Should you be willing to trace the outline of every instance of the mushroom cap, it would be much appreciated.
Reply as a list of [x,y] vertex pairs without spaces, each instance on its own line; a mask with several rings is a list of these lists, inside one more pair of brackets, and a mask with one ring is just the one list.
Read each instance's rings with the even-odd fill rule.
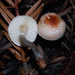
[[[32,17],[24,15],[24,16],[18,16],[14,18],[10,23],[8,29],[9,36],[10,38],[14,42],[14,44],[18,45],[18,46],[21,46],[21,44],[20,44],[19,36],[20,34],[24,34],[25,35],[25,37],[28,41],[30,41],[30,42],[34,42],[37,36],[37,24],[36,21]],[[23,33],[23,31],[25,32]],[[24,30],[22,31],[22,30]],[[22,32],[21,32],[22,31]]]
[[47,40],[53,40],[51,41],[56,40],[62,37],[63,36],[66,29],[66,24],[62,18],[56,14],[54,13],[47,13],[43,15],[42,16],[39,21],[38,24],[38,34],[43,38]]

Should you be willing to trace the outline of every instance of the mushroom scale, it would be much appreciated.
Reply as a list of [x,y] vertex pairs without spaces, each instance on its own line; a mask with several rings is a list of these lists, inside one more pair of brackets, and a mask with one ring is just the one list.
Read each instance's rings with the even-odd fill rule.
[[21,46],[19,38],[19,35],[23,34],[24,36],[25,34],[25,37],[28,41],[33,42],[34,42],[37,36],[37,23],[32,17],[25,15],[23,16],[18,16],[13,19],[9,24],[8,29],[9,36],[10,38],[14,43],[15,44],[19,46]]
[[55,13],[47,13],[43,15],[42,16],[39,21],[38,24],[38,34],[43,38],[47,40],[51,40],[52,41],[57,40],[63,36],[65,32],[66,28],[66,24],[62,18]]

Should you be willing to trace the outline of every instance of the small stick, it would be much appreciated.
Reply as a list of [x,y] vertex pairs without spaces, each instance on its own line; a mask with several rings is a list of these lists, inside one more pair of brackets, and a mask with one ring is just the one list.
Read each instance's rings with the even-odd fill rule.
[[3,27],[6,31],[8,31],[8,27],[1,18],[0,21],[0,22]]
[[10,19],[2,9],[0,7],[0,12],[4,18],[7,22],[8,24],[12,21]]
[[20,15],[19,14],[18,4],[18,0],[15,0],[15,6],[16,16]]
[[38,6],[41,2],[43,0],[39,0],[32,6],[33,7],[28,10],[28,12],[24,15],[29,15],[29,17]]
[[0,4],[0,6],[8,16],[12,19],[15,17],[4,5],[1,1]]

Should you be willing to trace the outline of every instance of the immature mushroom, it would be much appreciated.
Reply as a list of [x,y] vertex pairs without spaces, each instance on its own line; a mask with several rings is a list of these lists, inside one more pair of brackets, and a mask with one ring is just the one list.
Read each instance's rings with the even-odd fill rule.
[[38,34],[43,38],[47,40],[56,40],[62,37],[63,36],[66,29],[66,24],[62,18],[58,15],[54,13],[47,13],[43,15],[40,19],[38,23]]
[[30,42],[34,42],[37,36],[37,23],[36,22],[32,17],[28,16],[24,15],[26,16],[18,16],[13,19],[10,23],[8,29],[9,36],[10,38],[14,43],[15,44],[19,46],[21,46],[20,42],[19,37],[20,34],[24,34],[26,39],[30,41]]

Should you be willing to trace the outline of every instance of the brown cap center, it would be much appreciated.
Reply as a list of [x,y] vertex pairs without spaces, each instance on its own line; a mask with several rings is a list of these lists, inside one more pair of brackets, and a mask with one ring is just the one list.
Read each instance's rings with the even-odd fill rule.
[[49,15],[45,18],[44,23],[53,27],[57,27],[60,22],[59,17],[56,15]]

